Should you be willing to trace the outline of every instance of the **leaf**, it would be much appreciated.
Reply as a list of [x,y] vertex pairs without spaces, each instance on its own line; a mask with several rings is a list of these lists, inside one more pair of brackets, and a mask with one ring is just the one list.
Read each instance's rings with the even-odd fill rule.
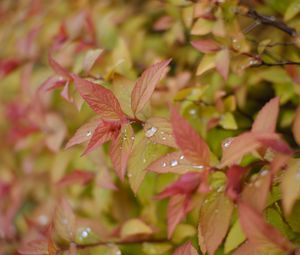
[[162,199],[168,197],[169,197],[180,194],[190,194],[196,191],[196,190],[200,184],[203,177],[203,173],[188,173],[183,175],[177,180],[173,183],[168,186],[161,192],[155,197],[158,199]]
[[209,255],[213,255],[216,251],[222,242],[228,230],[231,220],[232,213],[233,209],[233,205],[229,199],[222,193],[217,193],[210,195],[210,197],[202,203],[200,210],[199,224],[198,228],[199,244],[202,252],[204,253],[208,252]]
[[164,156],[155,161],[147,167],[147,170],[158,173],[171,173],[184,174],[187,172],[192,171],[196,171],[203,170],[196,167],[193,167],[190,162],[186,160],[186,159],[182,154],[181,152],[174,152],[167,154]]
[[294,246],[276,229],[271,225],[266,223],[262,215],[252,208],[245,203],[241,202],[239,204],[239,217],[242,228],[246,236],[257,251],[264,253],[271,254],[287,254]]
[[171,121],[173,129],[173,133],[177,144],[181,150],[184,156],[192,163],[198,165],[208,166],[210,161],[210,152],[209,148],[205,142],[200,136],[190,125],[177,111],[175,108],[172,108],[171,117]]
[[174,232],[177,225],[185,218],[188,213],[192,209],[191,204],[191,200],[190,196],[182,195],[174,195],[176,196],[172,196],[168,204],[167,213],[168,238],[170,239],[172,236]]
[[229,71],[230,65],[230,57],[228,48],[226,48],[220,51],[216,54],[216,68],[217,70],[221,75],[224,78],[225,82],[228,78]]
[[79,170],[75,170],[68,174],[67,174],[57,182],[57,185],[60,187],[64,187],[76,184],[84,185],[91,181],[95,176],[96,175],[92,172],[85,171]]
[[240,225],[239,221],[237,220],[233,225],[227,235],[224,245],[224,253],[227,254],[231,252],[235,249],[242,243],[245,241],[245,237]]
[[132,237],[136,238],[140,236],[147,236],[152,234],[153,233],[152,229],[141,220],[139,219],[130,219],[124,223],[121,229],[121,239],[124,240],[134,238]]
[[192,46],[196,49],[203,53],[209,53],[214,52],[220,50],[220,45],[213,40],[209,39],[204,39],[202,40],[196,40],[191,42]]
[[275,132],[277,119],[278,118],[279,110],[279,104],[280,102],[279,97],[276,97],[272,99],[267,103],[264,106],[259,112],[257,115],[255,120],[252,126],[252,132],[264,132],[268,133],[268,132],[272,133]]
[[103,120],[97,119],[92,119],[87,123],[83,125],[77,130],[73,136],[68,142],[65,147],[65,149],[67,149],[75,145],[83,143],[89,140],[93,134],[96,128],[102,121]]
[[68,70],[63,67],[57,62],[53,59],[50,53],[48,55],[48,60],[49,64],[51,67],[55,72],[55,73],[68,80],[71,80],[72,78],[72,77],[69,72]]
[[216,55],[214,54],[205,54],[202,58],[197,68],[196,75],[199,76],[208,71],[212,69],[216,66],[215,63]]
[[150,163],[151,163],[158,158],[167,151],[167,148],[161,145],[153,143],[144,138],[140,142],[135,145],[129,159],[128,164],[127,170],[129,179],[129,183],[134,193],[136,193],[138,190],[147,172],[145,171]]
[[89,50],[86,54],[83,61],[83,70],[87,73],[89,73],[92,68],[96,62],[102,54],[103,53],[103,49],[92,49],[94,50]]
[[171,61],[171,59],[170,59],[158,63],[153,65],[144,71],[141,76],[137,81],[131,95],[131,106],[134,113],[135,114],[136,114],[141,111],[149,100],[157,84],[161,79],[165,73],[167,69],[167,67]]
[[291,159],[288,163],[288,164],[287,168],[282,177],[281,185],[282,195],[282,202],[284,210],[287,216],[290,213],[296,200],[300,197],[300,160],[298,159]]
[[300,10],[300,5],[298,4],[300,4],[298,0],[295,0],[291,2],[288,6],[285,12],[284,16],[284,20],[287,21],[291,20],[292,19],[298,14],[299,14]]
[[46,137],[45,142],[48,148],[54,152],[58,152],[63,142],[66,135],[66,127],[64,122],[62,118],[58,115],[54,113],[48,113],[45,117],[45,128],[47,132],[47,136]]
[[241,199],[250,206],[254,209],[255,209],[259,212],[262,212],[266,206],[271,184],[272,178],[270,171],[266,170],[262,170],[253,181],[246,185],[241,195]]
[[48,241],[46,240],[35,240],[24,244],[18,249],[18,253],[26,255],[44,255],[49,254],[48,249]]
[[213,26],[213,22],[207,19],[201,18],[199,18],[194,24],[192,27],[191,32],[192,35],[205,35],[211,32]]
[[131,153],[135,137],[134,136],[134,132],[130,124],[124,124],[121,129],[119,134],[117,138],[113,139],[110,148],[109,154],[111,158],[115,171],[121,180],[124,180],[124,178],[130,153]]
[[145,136],[154,143],[156,143],[172,147],[177,148],[177,146],[173,136],[171,124],[167,119],[159,117],[152,117],[146,121],[144,126]]
[[55,210],[54,217],[54,232],[58,237],[62,239],[70,242],[74,240],[75,234],[75,216],[71,207],[67,201],[67,200],[63,199],[62,198],[60,202],[57,206]]
[[96,128],[94,131],[92,136],[85,150],[82,155],[85,155],[89,153],[95,149],[99,146],[105,143],[110,140],[119,133],[119,123],[115,123],[102,121]]
[[120,105],[117,99],[111,91],[101,86],[79,77],[75,75],[72,75],[78,91],[83,98],[95,112],[99,114],[103,119],[108,120],[124,120],[125,116],[121,109]]
[[172,255],[198,255],[198,252],[197,251],[193,246],[191,242],[192,241],[189,241],[185,243],[176,249]]
[[292,132],[295,140],[298,145],[300,145],[300,106],[298,106],[296,112],[293,123],[292,128]]
[[246,241],[246,242],[242,244],[239,248],[232,253],[232,255],[262,255],[256,251],[252,244],[248,241]]
[[242,178],[246,171],[246,169],[237,165],[232,165],[227,171],[226,173],[228,181],[227,182],[226,193],[229,198],[235,201],[238,197],[241,191],[242,185]]

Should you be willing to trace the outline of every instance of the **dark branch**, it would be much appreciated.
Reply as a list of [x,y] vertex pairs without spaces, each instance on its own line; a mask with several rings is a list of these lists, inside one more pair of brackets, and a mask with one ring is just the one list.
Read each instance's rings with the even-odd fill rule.
[[295,29],[290,27],[282,21],[277,19],[273,16],[264,15],[260,14],[254,10],[250,9],[246,14],[246,16],[253,19],[257,21],[261,24],[268,25],[276,28],[288,34],[293,37],[297,35],[298,34],[296,30]]
[[254,67],[269,66],[267,67],[277,66],[294,65],[300,65],[300,62],[288,61],[283,61],[271,63],[267,62],[263,60],[261,60],[256,64],[254,64],[249,67]]

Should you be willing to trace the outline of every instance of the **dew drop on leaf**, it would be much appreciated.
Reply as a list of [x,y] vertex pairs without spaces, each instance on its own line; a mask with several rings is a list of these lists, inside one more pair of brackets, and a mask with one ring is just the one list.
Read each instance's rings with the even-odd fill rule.
[[183,160],[184,159],[184,155],[181,155],[180,158],[180,160]]
[[222,144],[223,149],[224,148],[228,148],[231,144],[232,142],[232,138],[228,138],[224,140]]
[[167,165],[166,161],[165,163],[164,161],[162,164],[162,167],[166,167]]
[[89,137],[92,135],[92,131],[88,130],[90,131],[87,131],[86,136]]
[[178,165],[178,161],[176,160],[172,160],[171,162],[171,166],[174,167]]
[[145,134],[147,138],[149,138],[153,136],[157,131],[157,128],[156,127],[152,127],[148,129]]

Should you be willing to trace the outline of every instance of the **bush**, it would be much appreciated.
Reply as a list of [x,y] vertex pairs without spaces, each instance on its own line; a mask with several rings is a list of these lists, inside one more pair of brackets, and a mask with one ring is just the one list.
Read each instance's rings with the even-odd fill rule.
[[216,254],[300,254],[300,220],[300,164],[299,155],[300,135],[300,90],[299,19],[300,5],[298,0],[277,1],[273,0],[240,1],[230,0],[164,0],[143,1],[99,0],[81,1],[3,0],[0,4],[1,29],[0,78],[0,139],[0,254],[108,254],[148,255],[171,254],[175,255]]

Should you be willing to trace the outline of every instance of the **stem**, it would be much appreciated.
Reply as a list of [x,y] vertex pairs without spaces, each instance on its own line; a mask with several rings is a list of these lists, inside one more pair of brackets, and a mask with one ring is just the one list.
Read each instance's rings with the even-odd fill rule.
[[293,37],[294,37],[298,34],[296,30],[295,29],[290,27],[282,21],[277,19],[273,16],[264,15],[260,14],[254,10],[251,9],[250,8],[246,14],[246,16],[260,22],[260,24],[267,25],[274,27],[284,32]]
[[87,244],[76,244],[77,249],[82,249],[95,247],[100,246],[108,246],[112,244],[119,245],[137,244],[144,243],[144,242],[151,243],[160,243],[167,242],[170,240],[166,239],[142,239],[135,241],[137,240],[119,241],[113,241],[109,242],[101,241],[93,243]]

